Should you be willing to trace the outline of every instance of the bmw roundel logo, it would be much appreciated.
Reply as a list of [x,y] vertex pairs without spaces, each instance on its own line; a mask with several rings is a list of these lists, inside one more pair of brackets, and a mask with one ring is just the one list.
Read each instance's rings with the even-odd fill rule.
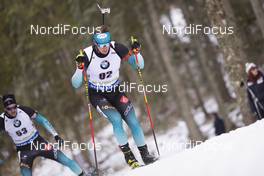
[[101,62],[100,67],[103,69],[105,69],[109,68],[110,64],[107,60],[103,60],[105,61]]
[[14,127],[18,127],[17,128],[21,126],[21,121],[17,119],[13,121],[15,122],[13,123]]

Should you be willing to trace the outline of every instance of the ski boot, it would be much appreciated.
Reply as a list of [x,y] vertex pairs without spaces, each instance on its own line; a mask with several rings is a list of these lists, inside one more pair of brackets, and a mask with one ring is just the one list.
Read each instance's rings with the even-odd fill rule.
[[121,151],[125,154],[124,155],[126,161],[129,166],[133,169],[140,167],[140,165],[136,159],[130,148],[128,143],[122,146],[120,146]]
[[157,160],[159,159],[153,155],[150,154],[148,150],[147,145],[142,146],[138,147],[139,150],[143,161],[145,164],[146,165],[150,164],[156,161]]

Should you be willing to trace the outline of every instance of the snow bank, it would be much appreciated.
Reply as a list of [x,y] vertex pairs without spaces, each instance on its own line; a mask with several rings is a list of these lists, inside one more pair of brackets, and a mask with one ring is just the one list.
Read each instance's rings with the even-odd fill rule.
[[231,132],[211,139],[191,149],[186,149],[185,151],[178,153],[171,153],[171,155],[162,158],[154,164],[130,171],[123,175],[127,176],[147,176],[145,175],[158,176],[162,175],[169,176],[237,176],[235,175],[244,176],[263,176],[264,174],[263,166],[264,152],[264,120],[255,123],[249,126],[241,128]]

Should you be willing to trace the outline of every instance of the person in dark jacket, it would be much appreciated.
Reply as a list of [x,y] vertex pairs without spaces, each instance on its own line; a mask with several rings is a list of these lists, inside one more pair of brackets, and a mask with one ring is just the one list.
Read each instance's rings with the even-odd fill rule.
[[245,68],[246,66],[246,71],[248,75],[247,84],[247,88],[248,100],[250,108],[254,115],[257,119],[261,119],[264,118],[264,76],[263,74],[257,66],[253,63],[246,63]]
[[214,119],[215,135],[217,136],[222,134],[226,132],[226,130],[225,126],[224,121],[218,114],[219,113],[214,112],[216,113],[213,113],[211,114]]

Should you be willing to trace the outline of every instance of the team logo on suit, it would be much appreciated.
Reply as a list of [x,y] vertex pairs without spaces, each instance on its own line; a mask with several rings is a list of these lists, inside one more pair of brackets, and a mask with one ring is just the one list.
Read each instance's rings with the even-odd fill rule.
[[103,60],[105,61],[101,62],[100,67],[103,69],[105,69],[109,68],[110,64],[107,60]]
[[18,127],[17,128],[21,126],[21,121],[17,119],[13,121],[15,122],[13,123],[14,127]]

